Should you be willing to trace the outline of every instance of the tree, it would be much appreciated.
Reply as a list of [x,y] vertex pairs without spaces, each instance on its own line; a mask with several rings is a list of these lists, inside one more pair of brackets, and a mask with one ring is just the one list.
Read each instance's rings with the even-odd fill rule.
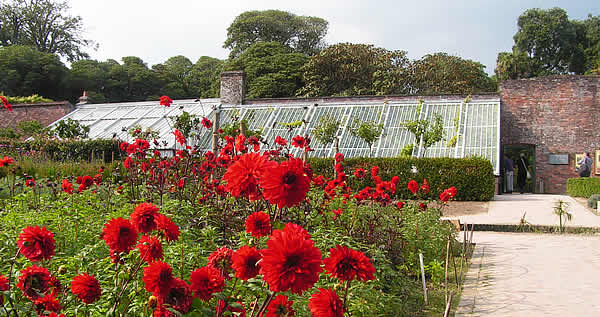
[[308,61],[308,57],[299,53],[293,53],[291,49],[277,42],[258,42],[250,46],[238,57],[230,61],[226,64],[225,69],[230,70],[245,70],[248,90],[247,96],[250,98],[264,98],[287,97],[294,96],[298,90],[303,86],[302,75],[302,66]]
[[0,91],[3,91],[6,95],[21,96],[28,96],[36,94],[53,99],[61,99],[65,97],[66,93],[66,82],[68,70],[55,54],[40,52],[31,47],[17,45],[13,45],[8,47],[0,47],[0,80]]
[[484,71],[485,66],[478,62],[463,59],[459,57],[440,52],[426,55],[412,64],[412,82],[411,86],[413,94],[433,94],[456,93],[468,94],[473,93],[495,91],[497,87],[494,82]]
[[109,76],[106,85],[105,94],[108,100],[113,102],[151,100],[157,100],[161,93],[161,82],[156,72],[149,69],[142,59],[134,56],[122,57],[123,65],[113,60],[106,61],[110,65]]
[[565,74],[571,72],[581,74],[583,70],[581,67],[583,55],[577,41],[577,28],[575,24],[569,20],[567,14],[563,9],[556,8],[546,10],[540,9],[529,9],[519,16],[518,21],[518,30],[514,37],[515,44],[513,50],[525,53],[529,56],[537,60],[540,64],[540,69],[537,73],[541,75],[556,74]]
[[497,65],[495,71],[498,80],[501,81],[511,79],[529,78],[537,76],[540,68],[539,61],[522,52],[500,52],[497,58]]
[[306,84],[299,94],[306,96],[359,95],[405,94],[409,92],[409,61],[404,51],[391,51],[364,44],[341,43],[328,47],[312,57],[304,67],[304,80]]
[[248,11],[243,13],[236,17],[232,24],[227,28],[227,38],[223,47],[231,50],[230,54],[230,58],[236,58],[243,52],[253,44],[260,42],[278,42],[285,46],[292,48],[294,52],[302,53],[309,56],[315,54],[325,46],[323,40],[327,32],[328,26],[328,22],[318,17],[300,16],[287,12],[276,10],[267,10],[265,11]]
[[335,141],[340,125],[340,121],[337,119],[328,115],[321,116],[318,124],[317,124],[312,132],[314,138],[326,148]]
[[0,5],[0,46],[21,45],[31,45],[41,52],[52,53],[66,58],[70,61],[87,58],[88,54],[84,52],[84,48],[94,45],[93,41],[83,38],[83,25],[81,17],[68,15],[69,4],[65,1],[45,0],[13,0]]
[[600,61],[600,16],[593,16],[590,14],[587,19],[583,21],[578,23],[583,30],[583,48],[585,56],[585,68],[586,72],[593,73],[593,70],[597,68]]
[[191,73],[193,65],[191,61],[187,57],[180,55],[170,58],[162,64],[153,65],[152,69],[165,84],[162,86],[161,93],[169,96],[173,98],[194,98],[195,96],[193,92],[196,89],[193,89],[194,83],[191,78]]
[[[425,119],[418,120],[408,121],[403,124],[409,132],[411,132],[415,137],[415,145],[423,148],[422,156],[424,155],[427,149],[439,141],[443,140],[443,121],[441,115],[436,114],[433,119],[433,123]],[[415,148],[412,145],[411,149]]]
[[[112,66],[109,62],[99,62],[95,60],[79,60],[71,64],[69,79],[69,85],[71,89],[71,96],[74,101],[83,91],[87,91],[90,103],[100,103],[108,101],[105,93],[110,95],[111,92],[107,91],[107,82],[109,78],[109,72]],[[112,101],[120,101],[118,100],[109,100]]]
[[352,122],[350,126],[348,127],[349,131],[352,135],[361,139],[368,145],[369,149],[369,158],[372,154],[372,147],[375,142],[381,137],[383,130],[383,123],[378,124],[373,121],[365,121],[358,119],[360,118],[355,117]]
[[193,94],[199,98],[213,98],[219,96],[220,88],[220,75],[223,70],[224,61],[211,57],[203,56],[198,59],[198,61],[193,65],[190,76],[190,80],[195,84]]

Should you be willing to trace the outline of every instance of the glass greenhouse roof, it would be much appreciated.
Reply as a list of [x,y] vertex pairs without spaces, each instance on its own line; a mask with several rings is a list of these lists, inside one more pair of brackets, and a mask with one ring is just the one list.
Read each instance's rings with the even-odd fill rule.
[[[492,96],[488,99],[467,102],[457,99],[429,101],[425,100],[420,107],[417,99],[400,101],[377,101],[324,102],[317,104],[299,99],[293,103],[278,104],[276,100],[270,104],[220,105],[219,99],[177,100],[168,108],[159,105],[158,101],[123,103],[81,105],[61,120],[70,118],[90,127],[89,138],[117,138],[127,141],[132,141],[126,130],[137,125],[159,131],[160,141],[166,141],[166,148],[177,148],[172,131],[172,118],[185,111],[198,117],[206,117],[213,120],[215,111],[220,111],[220,124],[227,124],[237,120],[247,120],[249,130],[261,130],[263,138],[269,145],[263,145],[263,150],[273,146],[275,137],[280,136],[289,139],[297,135],[311,135],[323,116],[334,118],[341,123],[337,134],[339,138],[339,150],[347,157],[369,156],[369,147],[364,141],[352,135],[348,127],[355,118],[383,125],[383,134],[373,145],[371,155],[375,157],[397,157],[404,147],[414,143],[413,156],[436,157],[461,157],[480,156],[489,159],[494,167],[495,173],[499,175],[500,121],[500,98]],[[407,120],[428,119],[431,123],[436,115],[440,115],[443,121],[444,139],[425,150],[419,146],[420,142],[403,125]],[[324,146],[313,137],[310,146],[313,150],[309,156],[331,157],[335,154],[332,144]],[[211,131],[201,128],[192,143],[206,150],[211,148]],[[299,156],[300,150],[296,149],[294,155]]]

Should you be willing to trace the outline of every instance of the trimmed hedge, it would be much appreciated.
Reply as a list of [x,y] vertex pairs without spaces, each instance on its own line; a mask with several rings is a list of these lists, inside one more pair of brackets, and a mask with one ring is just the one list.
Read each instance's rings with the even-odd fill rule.
[[567,186],[566,188],[567,194],[573,197],[583,197],[588,198],[594,194],[600,194],[600,178],[584,177],[579,178],[569,178],[567,181]]
[[[445,189],[454,185],[458,191],[456,199],[463,201],[487,201],[492,199],[495,193],[495,177],[493,173],[493,168],[489,160],[481,158],[422,158],[402,157],[400,158],[354,158],[346,159],[343,163],[348,179],[349,185],[353,188],[363,188],[367,186],[375,187],[370,175],[370,168],[375,165],[380,167],[379,176],[384,180],[389,180],[394,176],[398,176],[400,180],[396,195],[392,198],[403,199],[409,199],[413,196],[406,186],[412,178],[421,184],[426,178],[430,185],[429,199],[439,199],[439,194]],[[334,160],[330,158],[308,158],[315,175],[323,175],[327,177],[333,177]],[[358,167],[366,170],[366,177],[360,181],[351,175]],[[411,171],[414,165],[418,171],[415,175]]]
[[93,152],[95,160],[101,159],[104,154],[104,162],[110,162],[113,158],[116,160],[124,159],[127,155],[119,150],[120,141],[112,139],[80,140],[68,140],[44,139],[40,140],[21,141],[17,140],[4,140],[0,141],[0,155],[4,156],[6,155],[16,157],[26,156],[34,153],[43,155],[49,159],[60,162],[71,161],[91,161]]

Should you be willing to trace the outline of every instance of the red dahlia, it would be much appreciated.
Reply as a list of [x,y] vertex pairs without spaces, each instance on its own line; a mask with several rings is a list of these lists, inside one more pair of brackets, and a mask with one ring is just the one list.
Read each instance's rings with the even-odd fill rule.
[[257,187],[259,178],[265,170],[268,170],[278,165],[277,164],[268,160],[268,157],[262,156],[258,153],[253,152],[242,155],[238,160],[229,167],[223,177],[223,179],[227,182],[226,189],[232,196],[237,197],[243,196],[252,200],[256,200],[260,198],[260,194]]
[[401,201],[400,201],[396,203],[396,207],[400,210],[404,207],[405,203]]
[[59,302],[55,297],[54,295],[50,294],[49,294],[42,297],[38,298],[33,301],[35,307],[35,311],[40,315],[47,311],[56,313],[60,312],[61,308],[61,306]]
[[177,241],[180,233],[179,227],[168,217],[162,214],[158,213],[155,218],[156,228],[159,232],[159,235],[164,238],[168,242]]
[[174,278],[173,283],[165,298],[162,299],[162,304],[168,305],[179,312],[183,314],[187,313],[190,309],[192,305],[193,299],[192,292],[189,284],[183,280],[178,278]]
[[[10,287],[8,279],[4,275],[0,275],[0,292],[1,292],[7,291],[10,290]],[[0,293],[0,305],[1,307],[4,303],[4,296]]]
[[253,236],[258,238],[269,235],[271,232],[271,225],[269,216],[265,213],[261,211],[252,214],[247,218],[245,223],[246,231]]
[[334,158],[335,158],[336,163],[340,163],[344,161],[344,155],[341,153],[336,153]]
[[305,199],[310,186],[310,179],[304,169],[304,164],[301,159],[292,159],[282,162],[279,166],[275,166],[264,171],[263,175],[260,179],[260,185],[263,189],[263,196],[272,204],[277,204],[279,208],[290,207],[296,205]]
[[6,156],[2,159],[0,159],[0,167],[6,166],[10,165],[14,163],[14,159],[10,157]]
[[292,145],[296,147],[302,148],[306,145],[306,141],[305,138],[299,135],[296,135],[292,140]]
[[41,294],[45,294],[48,290],[50,286],[50,272],[45,268],[34,265],[24,269],[20,271],[20,275],[18,279],[17,287],[20,288],[25,296],[31,299],[37,299]]
[[172,104],[173,100],[167,96],[165,95],[164,95],[160,97],[160,105],[162,105],[168,107]]
[[53,255],[54,255],[55,245],[54,235],[44,227],[34,226],[23,228],[23,232],[19,236],[17,243],[21,253],[32,262],[36,262],[42,260],[50,260]]
[[87,304],[93,303],[99,299],[101,295],[102,291],[99,283],[97,279],[93,276],[86,273],[81,273],[73,278],[71,285],[71,289],[72,293],[78,297],[82,301]]
[[361,168],[359,168],[354,171],[354,176],[357,178],[361,179],[365,177],[365,170]]
[[195,296],[202,300],[207,301],[211,298],[214,293],[218,293],[222,291],[224,286],[224,279],[220,272],[213,267],[206,266],[201,268],[197,269],[191,273],[190,277],[191,287],[194,292]]
[[139,239],[137,247],[139,250],[141,258],[148,263],[150,263],[156,260],[162,260],[163,256],[163,252],[162,245],[160,241],[157,237],[150,235],[144,235]]
[[202,118],[201,122],[202,126],[203,126],[208,129],[210,129],[212,126],[212,122],[210,120],[205,117],[203,118]]
[[420,188],[422,192],[426,194],[429,192],[430,186],[429,188],[429,183],[428,183],[426,178],[425,180],[424,178],[423,183]]
[[457,193],[457,191],[456,187],[453,186],[447,189],[449,194],[451,198],[455,197]]
[[221,247],[216,250],[210,254],[208,258],[208,262],[207,266],[215,268],[221,272],[225,279],[229,279],[229,274],[232,269],[232,262],[233,250],[226,247]]
[[267,249],[262,250],[262,259],[260,263],[260,273],[264,275],[264,279],[270,287],[271,291],[276,292],[291,290],[292,293],[300,294],[305,290],[312,287],[319,277],[319,273],[323,270],[321,266],[322,259],[320,250],[314,246],[313,241],[295,227],[287,226],[282,230],[275,230],[267,244]]
[[440,195],[440,200],[445,203],[448,202],[451,197],[449,192],[448,189],[445,189]]
[[184,145],[186,143],[186,139],[182,133],[177,129],[175,129],[173,133],[175,135],[176,139],[176,140],[179,144]]
[[165,298],[170,290],[173,284],[173,280],[172,269],[167,263],[160,261],[155,261],[148,266],[144,268],[144,275],[142,279],[145,285],[145,289],[149,292],[156,296],[160,298]]
[[156,228],[156,224],[155,219],[160,208],[151,203],[141,203],[136,207],[131,215],[131,221],[139,232],[147,233],[150,232]]
[[239,250],[234,253],[232,257],[232,267],[235,271],[235,276],[245,281],[249,279],[257,276],[259,272],[259,267],[257,263],[261,258],[260,252],[254,247],[242,246]]
[[313,317],[343,317],[344,311],[342,302],[334,290],[328,289],[319,288],[319,292],[312,295],[310,299],[308,305]]
[[287,144],[287,140],[279,136],[276,136],[275,141],[275,143],[282,146],[286,146]]
[[123,218],[114,218],[106,224],[102,233],[102,238],[113,253],[118,253],[129,252],[134,246],[137,240],[138,234],[135,228],[131,223],[131,222]]
[[273,301],[272,300],[267,308],[266,317],[291,317],[295,316],[295,312],[292,307],[293,301],[288,301],[287,296],[283,295],[277,295]]
[[9,111],[12,111],[12,106],[4,96],[0,96],[0,99],[4,107],[5,108]]
[[362,281],[371,280],[375,279],[374,275],[375,269],[368,257],[366,257],[363,253],[350,248],[337,245],[336,248],[331,248],[329,258],[324,259],[325,268],[333,278],[335,277],[342,281],[351,281],[355,279]]
[[408,184],[408,188],[414,195],[418,191],[419,187],[418,183],[414,180],[410,180]]

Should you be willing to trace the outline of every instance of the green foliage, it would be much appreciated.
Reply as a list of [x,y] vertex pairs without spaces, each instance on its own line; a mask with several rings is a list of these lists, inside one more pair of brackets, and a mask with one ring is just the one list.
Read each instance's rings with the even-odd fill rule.
[[[402,199],[409,199],[414,197],[406,187],[409,181],[414,179],[420,183],[427,178],[431,189],[428,198],[436,199],[443,190],[454,185],[458,191],[456,199],[460,201],[487,201],[493,199],[495,192],[495,178],[492,165],[487,159],[475,157],[471,158],[423,158],[402,157],[398,158],[347,158],[343,163],[346,170],[346,174],[351,175],[356,168],[368,169],[375,165],[380,167],[379,177],[389,180],[393,176],[398,176],[400,180],[395,198]],[[332,166],[334,161],[330,158],[308,158],[315,175],[333,176]],[[353,177],[348,177],[348,184],[353,188],[376,187],[370,177],[360,180]],[[413,165],[417,170],[416,175],[411,172]]]
[[266,98],[287,97],[294,96],[299,88],[303,86],[301,67],[309,60],[305,55],[298,53],[294,53],[291,49],[280,43],[276,42],[259,42],[251,45],[242,53],[236,58],[229,61],[224,68],[227,70],[245,70],[248,90],[247,94],[248,98]]
[[402,124],[405,128],[415,136],[415,146],[420,145],[423,149],[422,155],[424,155],[426,150],[434,144],[444,139],[443,123],[441,115],[435,114],[433,123],[426,119],[407,121]]
[[372,45],[345,43],[340,43],[328,47],[312,57],[304,67],[304,79],[306,86],[300,91],[298,95],[309,96],[361,95],[404,94],[410,92],[409,87],[410,76],[408,67],[409,61],[405,51],[389,51],[383,48],[377,48]]
[[338,130],[341,124],[339,120],[328,115],[323,115],[325,116],[321,116],[319,123],[315,127],[312,133],[315,139],[325,147],[333,143],[337,135]]
[[200,124],[200,119],[196,117],[196,116],[185,111],[183,111],[181,115],[171,118],[173,121],[173,127],[181,132],[186,139],[193,135],[193,132],[197,129]]
[[568,178],[567,183],[566,190],[567,194],[573,197],[583,197],[588,198],[595,194],[600,194],[600,178],[588,177],[584,177],[580,178]]
[[[39,103],[52,102],[53,100],[34,94],[35,95],[27,96],[5,96],[9,103],[13,104],[32,104]],[[1,92],[0,95],[4,95]]]
[[381,137],[383,130],[383,123],[378,124],[373,121],[365,121],[358,119],[360,118],[355,117],[351,124],[348,128],[350,133],[354,136],[359,138],[364,141],[368,145],[369,149],[369,155],[371,155],[372,144],[377,140]]
[[307,55],[312,55],[316,53],[325,46],[323,40],[327,32],[328,26],[328,22],[318,17],[300,16],[287,12],[276,10],[266,10],[264,11],[248,11],[238,15],[232,23],[227,29],[227,38],[223,47],[231,50],[230,54],[230,58],[236,58],[254,44],[261,42],[277,42],[284,46],[290,47],[295,52]]
[[213,98],[219,96],[220,84],[220,75],[223,70],[224,61],[214,58],[206,56],[201,56],[193,66],[191,70],[190,78],[194,85],[192,93],[193,93],[195,97],[202,98]]
[[600,201],[600,194],[592,194],[588,199],[588,207],[595,209],[597,209],[598,205],[598,201]]
[[87,138],[89,133],[90,127],[82,124],[78,121],[67,118],[68,119],[59,121],[52,131],[56,136],[62,139],[79,139],[79,138],[83,139]]
[[80,16],[72,16],[68,14],[69,6],[68,1],[52,0],[40,0],[36,1],[16,0],[11,2],[7,1],[0,3],[0,15],[3,21],[0,31],[0,46],[21,45],[33,46],[37,51],[56,54],[69,60],[73,61],[89,57],[84,48],[94,45],[93,41],[84,38],[84,27]]
[[16,129],[10,128],[0,128],[0,139],[17,139],[25,137],[34,136],[40,135],[47,132],[47,129],[40,124],[38,120],[32,120],[30,121],[21,121],[16,124]]
[[498,80],[501,81],[511,79],[530,78],[538,75],[539,65],[539,61],[522,52],[500,52],[497,58],[497,65],[495,70]]
[[571,221],[572,219],[572,214],[568,212],[569,207],[569,203],[562,200],[557,200],[556,203],[554,210],[554,214],[556,214],[559,218],[559,229],[561,233],[564,232],[564,225],[565,227],[567,221]]
[[401,150],[399,156],[402,157],[408,157],[412,156],[412,155],[414,148],[414,144],[411,143],[404,146]]
[[40,139],[38,140],[22,141],[8,140],[4,140],[0,149],[0,155],[5,156],[11,156],[17,158],[28,153],[36,152],[46,157],[50,160],[62,162],[77,161],[89,161],[92,157],[92,151],[96,159],[100,159],[104,155],[105,162],[109,162],[114,157],[115,160],[123,158],[119,147],[120,143],[118,140],[106,139],[84,140],[68,140],[46,139]]
[[411,91],[412,94],[435,94],[458,93],[466,94],[497,91],[497,87],[495,83],[484,71],[485,66],[481,63],[470,60],[466,60],[456,56],[452,56],[445,53],[435,53],[426,55],[412,64]]

